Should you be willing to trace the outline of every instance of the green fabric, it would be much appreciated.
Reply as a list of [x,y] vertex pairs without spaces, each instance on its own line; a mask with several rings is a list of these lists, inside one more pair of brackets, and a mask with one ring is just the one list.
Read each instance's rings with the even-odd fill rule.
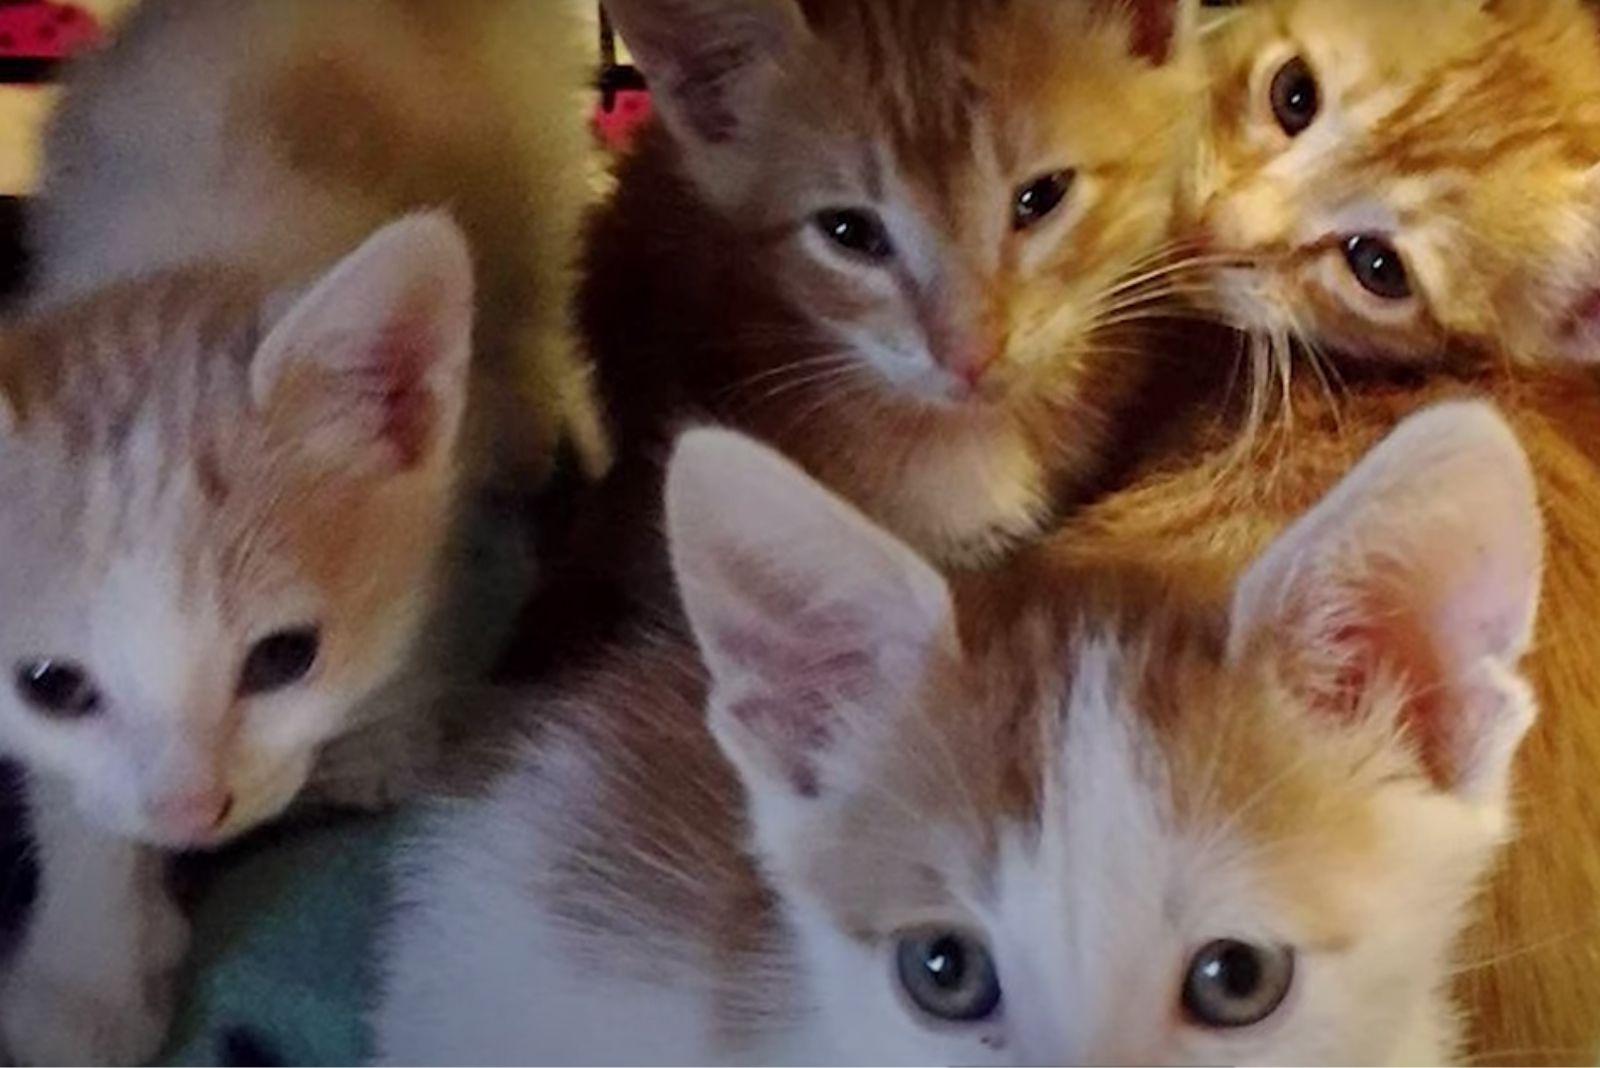
[[400,831],[397,818],[367,818],[290,831],[227,859],[208,883],[194,915],[194,940],[186,995],[164,1063],[176,1065],[227,1064],[229,1034],[245,1033],[279,1063],[302,1065],[357,1064],[364,1056],[364,1015],[371,989],[371,945],[383,911],[388,851]]

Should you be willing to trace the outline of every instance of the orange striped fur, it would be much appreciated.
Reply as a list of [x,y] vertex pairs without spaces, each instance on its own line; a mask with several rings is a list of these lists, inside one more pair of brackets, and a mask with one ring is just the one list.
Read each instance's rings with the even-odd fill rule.
[[[1517,361],[1600,357],[1600,51],[1600,20],[1582,0],[1254,0],[1219,14],[1204,41],[1211,96],[1191,221],[1194,240],[1228,262],[1211,268],[1216,302],[1231,321],[1264,335],[1303,338],[1314,345],[1387,360],[1432,361],[1443,351],[1503,351]],[[1407,274],[1411,296],[1399,300],[1376,295],[1357,281],[1341,245],[1357,235],[1375,235],[1393,246]],[[1296,57],[1304,61],[1316,86],[1319,108],[1309,127],[1291,136],[1273,112],[1273,82]]]

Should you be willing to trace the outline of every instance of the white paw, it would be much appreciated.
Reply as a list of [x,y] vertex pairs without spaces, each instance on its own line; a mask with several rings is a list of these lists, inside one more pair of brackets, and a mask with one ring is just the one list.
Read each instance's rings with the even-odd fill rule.
[[131,983],[128,990],[94,990],[21,969],[10,977],[0,997],[0,1043],[13,1062],[24,1065],[130,1065],[148,1063],[161,1049],[175,1005],[175,989],[171,971]]

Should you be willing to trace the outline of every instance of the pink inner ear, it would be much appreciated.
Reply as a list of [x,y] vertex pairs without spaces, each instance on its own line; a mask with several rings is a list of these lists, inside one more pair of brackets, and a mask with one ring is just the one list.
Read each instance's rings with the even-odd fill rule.
[[1134,53],[1150,60],[1157,65],[1164,64],[1170,59],[1177,30],[1177,0],[1134,0],[1128,7],[1132,19],[1132,48]]
[[1577,342],[1600,343],[1600,287],[1589,289],[1569,305],[1566,316],[1561,325],[1561,335],[1566,341]]
[[1335,656],[1332,672],[1316,674],[1311,696],[1313,705],[1341,718],[1356,714],[1362,699],[1380,680],[1399,683],[1405,702],[1398,715],[1408,740],[1432,782],[1444,789],[1453,785],[1459,771],[1453,731],[1461,711],[1451,706],[1466,698],[1452,689],[1439,649],[1414,611],[1392,599],[1372,592],[1362,597],[1355,617],[1339,624],[1326,636],[1324,648]]
[[437,410],[427,386],[428,350],[430,339],[426,328],[402,322],[390,327],[379,340],[376,349],[355,375],[360,403],[374,406],[380,415],[380,438],[394,448],[400,468],[408,470],[422,463],[437,427]]

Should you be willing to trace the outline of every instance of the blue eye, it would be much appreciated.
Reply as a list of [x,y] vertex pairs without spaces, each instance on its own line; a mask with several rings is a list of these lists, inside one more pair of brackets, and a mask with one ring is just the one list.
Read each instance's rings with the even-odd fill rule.
[[914,1005],[930,1016],[947,1022],[972,1023],[991,1017],[1001,1003],[1001,988],[995,964],[988,950],[973,935],[953,930],[927,929],[902,935],[896,948],[896,965],[901,985]]
[[1293,983],[1295,959],[1293,951],[1285,947],[1263,947],[1237,940],[1223,939],[1208,943],[1191,959],[1183,991],[1183,1005],[1190,1019],[1202,1027],[1221,1030],[1254,1026],[1272,1016],[1286,999]]
[[823,235],[841,249],[865,260],[881,261],[893,256],[893,246],[882,220],[876,213],[866,209],[834,209],[818,213],[814,218],[814,224]]

